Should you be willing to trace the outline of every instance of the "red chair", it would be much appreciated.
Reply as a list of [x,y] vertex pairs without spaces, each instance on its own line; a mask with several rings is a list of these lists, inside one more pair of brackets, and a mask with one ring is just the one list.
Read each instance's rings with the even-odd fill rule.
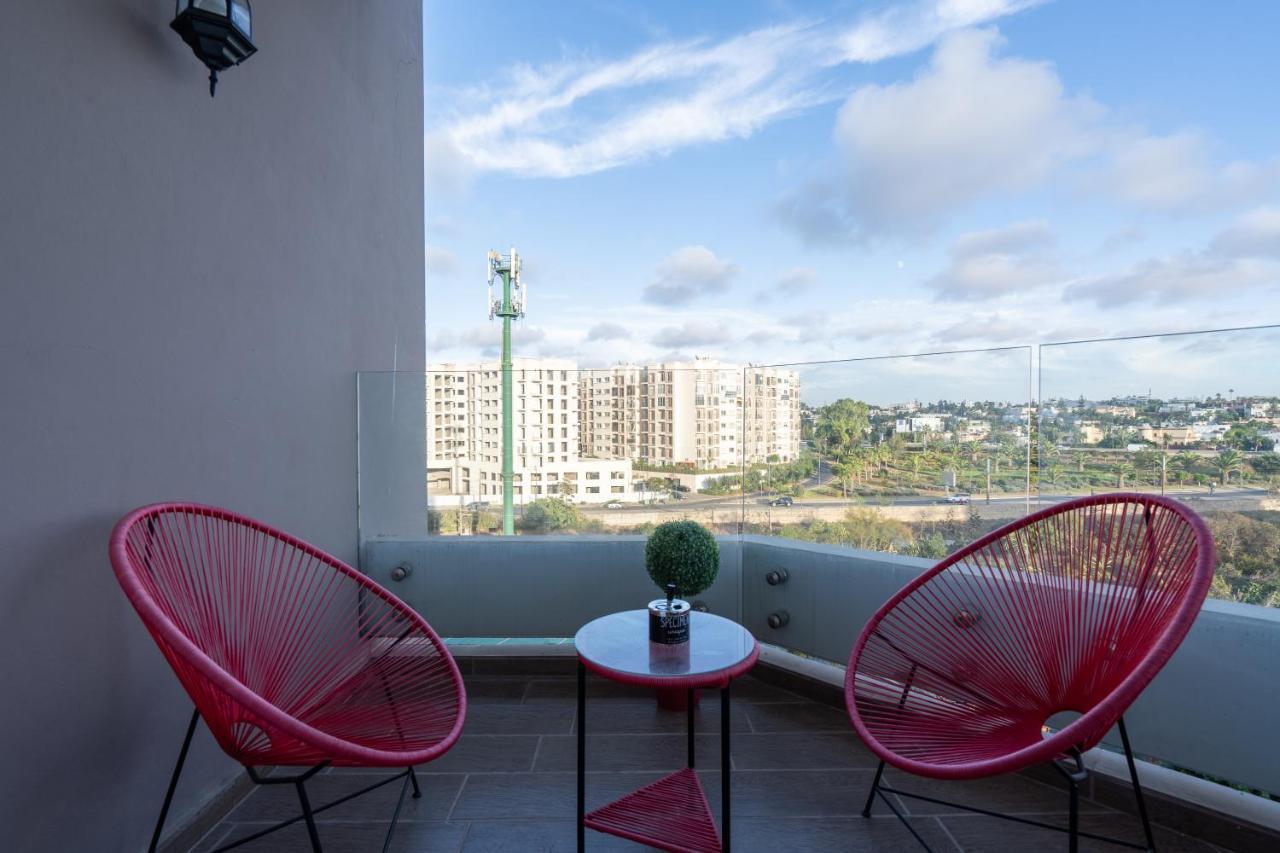
[[[421,797],[413,766],[439,757],[455,743],[463,726],[467,701],[459,671],[444,644],[425,621],[396,597],[337,559],[266,525],[224,510],[192,504],[158,504],[137,509],[118,522],[110,541],[110,557],[119,582],[195,705],[149,848],[155,851],[198,719],[203,718],[223,751],[244,765],[255,784],[294,784],[303,814],[218,848],[224,851],[305,819],[314,851],[322,850],[313,815],[395,780],[404,779],[386,840],[388,848],[408,786]],[[405,770],[338,800],[313,809],[304,783],[326,766],[393,767]],[[254,768],[270,765],[308,768],[298,774],[261,776]]]
[[[1149,850],[1155,847],[1122,714],[1173,654],[1197,616],[1209,588],[1215,563],[1215,546],[1204,522],[1184,505],[1158,496],[1114,494],[1069,501],[1035,513],[995,531],[950,556],[902,589],[871,618],[853,649],[846,676],[846,702],[854,727],[880,761],[863,814],[868,817],[877,794],[924,844],[887,795],[896,794],[1069,832],[1069,850],[1075,851],[1081,836],[1144,849],[1139,845],[1078,831],[1078,785],[1086,776],[1082,755],[1118,725]],[[948,780],[974,779],[1021,770],[1048,761],[1064,774],[1070,790],[1068,828],[947,803],[884,784],[885,763],[915,775]],[[1080,715],[1053,731],[1045,723],[1063,711]]]

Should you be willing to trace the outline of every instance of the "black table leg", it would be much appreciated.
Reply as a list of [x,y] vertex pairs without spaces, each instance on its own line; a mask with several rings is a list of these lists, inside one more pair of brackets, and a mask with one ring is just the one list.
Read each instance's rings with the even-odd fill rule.
[[730,852],[730,777],[731,773],[730,764],[731,751],[730,746],[730,693],[729,686],[727,682],[721,690],[721,765],[722,809],[722,850],[726,853]]
[[687,767],[691,769],[695,768],[695,755],[694,736],[695,728],[694,724],[695,706],[695,691],[691,688],[687,690]]
[[580,659],[578,665],[577,690],[577,850],[581,853],[585,850],[585,742],[586,670]]

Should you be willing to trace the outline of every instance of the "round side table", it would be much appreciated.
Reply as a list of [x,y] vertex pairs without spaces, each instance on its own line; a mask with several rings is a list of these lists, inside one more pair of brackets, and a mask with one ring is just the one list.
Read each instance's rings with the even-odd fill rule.
[[[730,851],[730,682],[753,667],[760,653],[755,639],[744,627],[722,617],[696,611],[691,614],[689,643],[669,647],[648,641],[648,611],[638,610],[610,614],[584,625],[574,638],[578,657],[577,778],[577,848],[583,852],[587,828],[673,851]],[[687,767],[589,813],[585,813],[586,671],[625,684],[688,691]],[[722,829],[718,832],[695,770],[693,690],[717,687],[721,693],[721,747]]]

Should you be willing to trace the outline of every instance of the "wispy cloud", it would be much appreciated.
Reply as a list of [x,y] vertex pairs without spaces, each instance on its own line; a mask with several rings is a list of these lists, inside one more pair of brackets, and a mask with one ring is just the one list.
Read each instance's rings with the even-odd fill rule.
[[593,173],[663,155],[686,146],[749,136],[773,121],[843,96],[829,87],[830,69],[838,64],[876,62],[922,49],[952,30],[992,21],[1036,4],[1039,0],[921,0],[866,15],[850,24],[803,20],[763,28],[720,40],[703,38],[657,43],[630,56],[610,61],[571,59],[536,67],[521,66],[501,85],[440,94],[450,103],[440,130],[428,136],[426,154],[429,182],[438,189],[456,188],[471,172],[496,172],[535,177],[565,177]]

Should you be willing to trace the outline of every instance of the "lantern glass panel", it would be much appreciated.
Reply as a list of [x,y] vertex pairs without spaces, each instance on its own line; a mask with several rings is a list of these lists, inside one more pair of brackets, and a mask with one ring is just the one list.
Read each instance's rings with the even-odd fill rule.
[[233,24],[247,37],[252,38],[251,25],[251,14],[249,5],[247,0],[231,0],[231,19]]
[[224,16],[227,16],[227,0],[194,0],[193,7]]

